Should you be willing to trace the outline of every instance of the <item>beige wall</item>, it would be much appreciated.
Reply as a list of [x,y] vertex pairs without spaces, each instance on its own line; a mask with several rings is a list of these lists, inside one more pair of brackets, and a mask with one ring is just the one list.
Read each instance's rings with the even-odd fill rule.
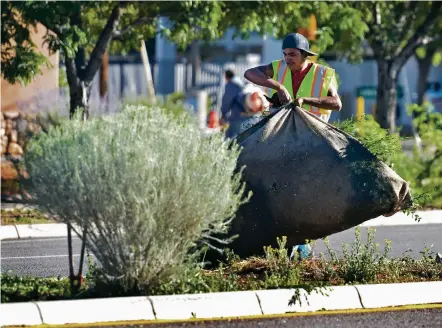
[[49,51],[46,44],[43,46],[43,38],[46,32],[46,28],[39,24],[36,30],[31,30],[31,36],[33,41],[41,53],[45,54],[48,58],[52,67],[42,69],[43,74],[38,76],[34,81],[25,86],[23,86],[19,83],[12,85],[2,78],[1,81],[1,110],[4,111],[17,110],[17,102],[31,102],[33,97],[42,92],[46,92],[50,90],[58,89],[59,71],[59,52],[49,55]]

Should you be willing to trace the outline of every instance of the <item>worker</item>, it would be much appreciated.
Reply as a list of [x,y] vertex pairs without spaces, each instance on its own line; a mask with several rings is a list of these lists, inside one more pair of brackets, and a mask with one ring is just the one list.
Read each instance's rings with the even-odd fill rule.
[[285,60],[274,60],[271,64],[255,67],[247,70],[244,75],[246,79],[255,84],[266,87],[271,89],[269,96],[272,98],[273,105],[277,107],[291,102],[327,122],[329,121],[331,115],[331,111],[340,111],[342,106],[340,98],[337,91],[337,83],[334,69],[313,62],[308,59],[309,56],[316,56],[317,54],[311,51],[308,40],[302,35],[298,33],[293,33],[286,36],[282,43],[282,49]]
[[[282,49],[284,60],[275,60],[270,64],[260,66],[249,69],[245,72],[244,77],[252,83],[272,89],[269,94],[274,107],[278,107],[291,102],[318,117],[328,123],[332,111],[340,111],[342,106],[340,98],[337,91],[337,83],[334,69],[313,62],[308,59],[309,56],[316,56],[317,54],[311,51],[308,40],[302,35],[298,33],[293,33],[286,36],[283,40],[282,45]],[[312,249],[309,244],[295,245],[292,249],[291,257],[294,258],[302,259],[312,255]]]

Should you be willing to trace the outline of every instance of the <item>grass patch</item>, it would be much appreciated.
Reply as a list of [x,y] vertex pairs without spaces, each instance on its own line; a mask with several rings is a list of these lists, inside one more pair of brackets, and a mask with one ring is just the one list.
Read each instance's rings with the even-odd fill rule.
[[9,209],[11,210],[1,209],[1,225],[9,225],[32,224],[39,224],[54,223],[58,223],[54,218],[47,214],[35,209]]
[[362,242],[359,229],[356,229],[354,242],[350,245],[343,245],[343,257],[338,257],[336,252],[331,249],[326,238],[327,253],[315,258],[298,261],[289,258],[284,238],[280,239],[278,248],[265,247],[265,257],[253,257],[243,260],[231,253],[228,262],[220,264],[216,269],[206,270],[202,265],[190,268],[179,276],[148,289],[126,288],[116,281],[107,280],[98,267],[89,262],[89,271],[79,292],[73,295],[69,289],[69,278],[35,278],[19,277],[9,274],[2,274],[1,302],[19,302],[41,300],[97,298],[106,297],[183,294],[287,288],[303,288],[310,292],[314,290],[321,291],[323,287],[350,284],[395,283],[433,281],[442,280],[442,264],[437,262],[433,253],[427,248],[422,251],[419,259],[412,258],[408,252],[398,258],[388,258],[392,243],[388,242],[382,252],[374,241],[375,229],[368,229],[366,242]]

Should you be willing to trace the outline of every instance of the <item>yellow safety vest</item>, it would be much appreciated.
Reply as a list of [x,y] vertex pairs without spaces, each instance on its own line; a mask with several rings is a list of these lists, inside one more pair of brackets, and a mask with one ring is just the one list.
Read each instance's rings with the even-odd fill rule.
[[[331,83],[335,78],[335,73],[334,69],[314,63],[304,78],[297,92],[296,98],[293,94],[292,76],[289,68],[284,60],[276,60],[272,62],[274,74],[273,79],[277,81],[287,89],[293,99],[302,97],[307,98],[305,97],[313,98],[326,97]],[[328,122],[331,114],[331,110],[318,108],[314,106],[303,104],[302,108],[317,116],[326,122]],[[271,97],[277,90],[270,89],[269,97]]]

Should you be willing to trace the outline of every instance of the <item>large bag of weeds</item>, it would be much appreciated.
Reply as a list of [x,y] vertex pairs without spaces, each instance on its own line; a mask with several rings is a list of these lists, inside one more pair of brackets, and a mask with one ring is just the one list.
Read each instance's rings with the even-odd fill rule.
[[263,246],[276,244],[277,237],[287,236],[288,245],[303,244],[306,239],[315,240],[351,228],[373,218],[383,215],[388,215],[410,206],[411,198],[409,185],[401,177],[385,164],[377,159],[372,153],[353,137],[300,108],[290,104],[281,108],[238,136],[235,141],[243,147],[238,160],[238,168],[244,166],[243,179],[247,187],[253,194],[249,202],[240,207],[232,223],[231,234],[240,236],[229,245],[237,255],[246,256],[262,253]]

